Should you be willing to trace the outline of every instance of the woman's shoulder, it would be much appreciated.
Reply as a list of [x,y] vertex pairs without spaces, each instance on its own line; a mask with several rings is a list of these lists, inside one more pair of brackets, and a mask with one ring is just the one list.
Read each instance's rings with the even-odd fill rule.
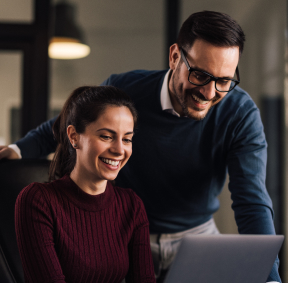
[[45,201],[49,201],[49,200],[53,194],[55,194],[55,187],[53,183],[58,181],[53,181],[55,182],[44,183],[34,182],[22,189],[17,198],[17,202],[23,202],[27,203],[36,202],[41,200],[41,202],[47,200]]
[[113,186],[115,191],[116,197],[120,198],[124,200],[136,209],[144,209],[144,205],[141,199],[132,189],[128,188],[124,188],[116,186]]
[[124,211],[132,217],[134,224],[134,229],[137,229],[143,227],[149,226],[149,222],[147,216],[145,207],[143,202],[139,196],[131,189],[116,187],[114,187],[116,191],[116,195],[123,196],[122,200],[124,205],[122,206]]
[[27,208],[33,207],[36,206],[45,206],[45,203],[47,203],[46,198],[46,183],[41,183],[35,182],[30,184],[23,189],[22,189],[17,198],[16,201],[15,205],[16,209]]
[[120,195],[120,196],[128,198],[137,199],[139,198],[140,199],[138,196],[132,189],[128,188],[124,188],[116,186],[113,186],[114,189],[116,194]]

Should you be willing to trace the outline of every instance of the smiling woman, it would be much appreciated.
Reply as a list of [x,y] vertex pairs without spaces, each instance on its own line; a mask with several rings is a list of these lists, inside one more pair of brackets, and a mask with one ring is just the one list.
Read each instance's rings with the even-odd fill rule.
[[100,87],[80,87],[73,92],[66,102],[53,127],[54,135],[58,145],[50,170],[50,183],[34,183],[23,189],[17,199],[15,211],[17,239],[26,282],[121,282],[125,277],[127,282],[155,282],[149,239],[149,225],[143,204],[139,197],[131,190],[113,186],[110,181],[115,179],[132,154],[132,139],[137,119],[137,114],[128,96],[117,88],[108,86]]
[[70,143],[76,145],[76,162],[75,167],[69,176],[85,191],[91,194],[99,194],[105,191],[107,180],[114,180],[118,174],[119,170],[125,165],[132,153],[133,119],[131,111],[125,106],[118,107],[112,106],[107,106],[105,110],[99,118],[95,121],[86,126],[84,133],[79,134],[73,125],[68,126],[67,131]]

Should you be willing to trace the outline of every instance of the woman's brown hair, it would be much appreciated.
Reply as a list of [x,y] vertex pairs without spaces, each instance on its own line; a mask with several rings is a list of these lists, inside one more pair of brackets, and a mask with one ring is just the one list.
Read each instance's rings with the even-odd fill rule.
[[112,86],[83,86],[74,90],[65,103],[59,116],[53,126],[53,133],[58,145],[54,155],[49,172],[49,181],[52,181],[71,173],[76,163],[76,149],[72,147],[72,146],[67,135],[67,128],[69,125],[73,125],[79,134],[84,133],[86,126],[91,123],[97,120],[99,116],[103,113],[108,106],[120,107],[124,106],[128,108],[133,116],[134,124],[135,129],[137,122],[137,112],[129,96],[121,90]]

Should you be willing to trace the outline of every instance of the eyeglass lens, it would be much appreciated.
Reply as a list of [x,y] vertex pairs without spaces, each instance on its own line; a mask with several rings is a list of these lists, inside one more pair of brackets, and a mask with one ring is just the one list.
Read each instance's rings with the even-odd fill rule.
[[[207,84],[211,79],[211,77],[202,72],[197,70],[193,70],[189,75],[189,81],[194,84],[197,85],[201,86]],[[221,78],[216,80],[216,88],[218,91],[222,91],[224,92],[229,91],[234,88],[235,83],[232,80],[228,79],[223,79]]]

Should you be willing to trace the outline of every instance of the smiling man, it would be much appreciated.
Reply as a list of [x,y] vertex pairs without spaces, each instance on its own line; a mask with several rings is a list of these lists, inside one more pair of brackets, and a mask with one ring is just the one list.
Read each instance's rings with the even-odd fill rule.
[[[103,84],[116,86],[124,90],[132,98],[139,113],[139,127],[133,139],[133,155],[118,176],[116,181],[119,186],[132,188],[144,202],[150,224],[150,240],[157,282],[162,282],[174,258],[182,237],[187,234],[212,234],[219,233],[212,216],[219,208],[218,196],[223,188],[227,173],[229,173],[229,188],[233,202],[232,206],[239,232],[243,234],[275,234],[272,205],[271,200],[265,187],[267,150],[267,146],[259,111],[249,95],[238,86],[240,80],[238,62],[243,49],[245,37],[241,27],[228,15],[216,12],[206,11],[193,14],[183,23],[176,43],[170,47],[169,70],[159,71],[151,71],[139,70],[110,76]],[[56,146],[51,129],[54,118],[29,133],[14,145],[0,149],[0,157],[14,158],[16,154],[11,147],[21,152],[23,158],[33,158],[43,156],[55,150]],[[278,272],[278,260],[277,258],[266,282],[281,282]]]
[[[207,114],[211,107],[220,102],[225,96],[239,81],[233,80],[239,57],[239,46],[223,47],[215,46],[207,41],[200,39],[196,39],[191,49],[187,52],[177,44],[172,45],[170,49],[170,69],[174,70],[169,81],[169,93],[173,107],[180,116],[185,116],[197,120],[202,120]],[[212,76],[216,73],[218,77]]]

